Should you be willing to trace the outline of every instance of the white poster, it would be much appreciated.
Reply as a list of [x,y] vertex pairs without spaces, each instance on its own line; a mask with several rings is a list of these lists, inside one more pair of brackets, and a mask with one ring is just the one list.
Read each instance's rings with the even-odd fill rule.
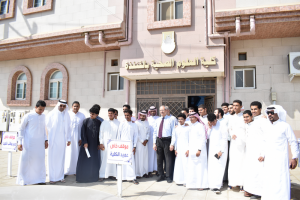
[[17,132],[3,132],[2,135],[2,150],[5,151],[15,151],[16,153],[17,149]]
[[116,140],[109,140],[107,143],[108,154],[107,163],[117,164],[121,164],[132,165],[132,158],[133,154],[132,149],[132,141]]

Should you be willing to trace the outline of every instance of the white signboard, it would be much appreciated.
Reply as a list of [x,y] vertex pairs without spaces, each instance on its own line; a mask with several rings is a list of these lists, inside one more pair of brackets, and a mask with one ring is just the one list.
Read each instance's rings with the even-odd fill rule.
[[107,143],[106,147],[108,151],[108,154],[107,163],[118,164],[132,165],[132,159],[133,155],[132,148],[132,141],[116,140],[109,140]]
[[2,150],[5,151],[17,151],[17,132],[3,132],[2,135]]

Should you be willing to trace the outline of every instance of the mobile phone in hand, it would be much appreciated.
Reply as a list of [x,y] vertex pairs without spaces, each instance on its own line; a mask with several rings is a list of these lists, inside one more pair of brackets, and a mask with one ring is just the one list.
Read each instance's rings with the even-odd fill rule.
[[219,160],[219,158],[218,154],[213,155]]

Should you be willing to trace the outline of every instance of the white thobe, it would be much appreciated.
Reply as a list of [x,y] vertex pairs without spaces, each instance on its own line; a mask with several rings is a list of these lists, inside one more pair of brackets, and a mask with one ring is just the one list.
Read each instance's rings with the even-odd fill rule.
[[64,170],[65,156],[65,152],[66,146],[68,141],[70,141],[70,126],[71,126],[70,122],[70,118],[68,114],[69,113],[59,112],[54,112],[53,114],[49,113],[46,118],[46,123],[48,134],[49,141],[48,158],[49,176],[49,180],[54,182],[59,181],[64,179]]
[[244,173],[245,175],[244,166],[245,148],[246,142],[245,125],[243,117],[243,115],[241,112],[238,114],[234,114],[230,119],[228,123],[228,128],[230,136],[236,135],[237,137],[235,140],[231,138],[230,150],[229,155],[229,166],[228,173],[229,185],[234,187],[239,186],[243,186],[244,180]]
[[23,149],[19,161],[19,165],[16,184],[25,185],[40,183],[45,183],[46,179],[45,158],[45,140],[47,140],[47,137],[45,129],[45,114],[40,115],[36,113],[28,113],[23,117],[19,132],[18,141],[19,146],[22,144]]
[[263,185],[262,200],[290,200],[290,189],[291,181],[290,183],[289,164],[289,158],[288,141],[291,147],[292,158],[298,158],[299,153],[298,144],[294,132],[289,124],[279,119],[275,122],[269,124],[267,133],[265,131],[265,153]]
[[[226,129],[226,125],[223,124],[218,121],[215,126],[214,126],[210,129],[208,129],[209,145],[208,169],[208,176],[209,188],[212,189],[220,189],[222,185],[223,181],[224,174],[226,166],[227,159],[228,153],[228,133]],[[222,156],[218,160],[214,155],[220,153],[218,152],[222,152]]]
[[189,149],[189,126],[185,126],[185,124],[183,125],[179,125],[174,129],[173,129],[175,136],[175,149],[177,152],[176,161],[175,159],[174,175],[173,179],[176,184],[186,184],[187,173],[187,169],[188,157],[186,157],[186,153]]
[[[121,122],[120,126],[119,126],[117,138],[119,140],[130,140],[132,143],[133,148],[136,147],[138,135],[138,129],[137,124],[131,121],[124,121],[126,122]],[[135,160],[133,155],[132,158],[132,165],[122,165],[122,180],[134,180],[136,179],[135,170]]]
[[228,134],[229,130],[228,129],[228,125],[230,117],[230,116],[226,118],[224,118],[224,117],[218,120],[221,124],[221,127],[222,125],[224,129],[225,128],[227,132],[228,137],[228,141],[232,141],[231,140],[230,134]]
[[[207,153],[205,140],[206,142],[205,130],[204,126],[201,123],[197,122],[195,124],[191,123],[190,125],[189,138],[189,152],[188,163],[187,172],[186,187],[189,188],[208,188],[208,179],[207,158]],[[197,158],[196,154],[198,150],[201,150],[200,156],[198,157]]]
[[[138,136],[136,148],[135,159],[135,164],[136,176],[141,177],[145,174],[148,174],[148,144],[149,146],[148,142],[145,147],[142,143],[146,140],[149,140],[150,131],[150,127],[148,121],[144,121],[138,120],[134,123],[136,123],[138,127]],[[152,143],[149,144],[152,146]]]
[[99,175],[100,178],[107,178],[110,176],[116,177],[117,173],[117,168],[116,164],[111,164],[107,163],[108,150],[108,146],[107,144],[109,140],[113,139],[117,139],[118,129],[120,122],[116,119],[112,119],[114,120],[107,119],[102,122],[100,128],[100,132],[99,136],[100,144],[103,144],[105,148],[105,150],[101,151],[101,165]]
[[264,157],[264,151],[263,153],[264,143],[264,129],[269,122],[263,118],[259,119],[262,115],[255,117],[253,122],[246,124],[246,148],[245,167],[244,190],[252,194],[260,196],[262,195],[262,191],[263,173],[264,162],[259,162],[259,157]]
[[76,174],[76,170],[78,157],[80,148],[78,141],[82,139],[81,138],[81,129],[83,121],[86,118],[84,114],[80,112],[77,112],[76,114],[73,112],[69,112],[70,116],[71,126],[71,136],[70,134],[71,140],[71,144],[70,146],[66,146],[65,163],[65,169],[64,173],[67,175],[71,175]]
[[158,171],[157,170],[157,157],[156,152],[153,148],[153,135],[154,129],[156,125],[156,120],[160,117],[158,116],[151,116],[147,118],[147,119],[149,123],[150,129],[149,140],[147,145],[148,147],[148,172]]

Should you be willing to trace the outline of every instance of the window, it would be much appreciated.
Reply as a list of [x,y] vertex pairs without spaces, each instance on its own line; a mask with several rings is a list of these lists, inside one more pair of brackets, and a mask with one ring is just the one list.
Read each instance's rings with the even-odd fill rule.
[[0,0],[1,4],[0,13],[0,15],[7,14],[9,11],[9,0]]
[[247,53],[238,53],[238,57],[239,61],[243,60],[247,60]]
[[17,80],[16,85],[16,99],[18,100],[22,100],[26,99],[26,92],[27,78],[25,74],[26,73],[21,73],[23,74],[20,74]]
[[183,17],[183,0],[160,0],[158,1],[157,10],[157,17],[158,21],[168,20],[175,19],[182,19]]
[[111,66],[118,66],[118,59],[112,59],[111,62]]
[[38,7],[46,5],[46,0],[34,0],[33,3],[33,7]]
[[124,78],[119,76],[119,73],[115,73],[113,74],[109,74],[109,90],[123,90],[124,88]]
[[49,82],[49,99],[54,100],[61,99],[62,97],[62,83],[63,77],[62,72],[58,71],[55,71],[51,76]]
[[235,76],[235,87],[236,89],[253,88],[251,89],[255,88],[255,68],[247,68],[243,69],[236,69],[234,70]]

